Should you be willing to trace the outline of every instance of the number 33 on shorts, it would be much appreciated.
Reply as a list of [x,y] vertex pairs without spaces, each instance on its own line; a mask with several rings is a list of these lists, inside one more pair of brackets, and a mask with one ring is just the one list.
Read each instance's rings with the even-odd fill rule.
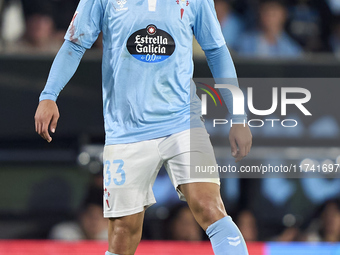
[[124,161],[120,159],[119,159],[111,161],[113,162],[106,160],[104,164],[104,169],[106,178],[104,181],[104,183],[106,187],[110,185],[113,180],[114,185],[120,186],[124,184],[126,180],[126,177],[125,172],[123,169]]

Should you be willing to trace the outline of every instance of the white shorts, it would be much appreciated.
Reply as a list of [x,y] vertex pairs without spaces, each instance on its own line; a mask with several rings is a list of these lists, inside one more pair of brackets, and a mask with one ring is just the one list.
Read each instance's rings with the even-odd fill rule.
[[[181,200],[186,200],[178,188],[179,185],[188,183],[199,182],[207,182],[221,184],[217,175],[212,178],[190,178],[190,165],[194,163],[198,165],[216,166],[216,161],[212,146],[208,134],[204,128],[194,128],[177,133],[170,136],[144,141],[134,143],[111,145],[105,146],[103,158],[104,166],[104,218],[125,216],[138,213],[142,211],[156,202],[152,189],[153,184],[160,169],[163,164]],[[192,139],[190,143],[190,134]]]

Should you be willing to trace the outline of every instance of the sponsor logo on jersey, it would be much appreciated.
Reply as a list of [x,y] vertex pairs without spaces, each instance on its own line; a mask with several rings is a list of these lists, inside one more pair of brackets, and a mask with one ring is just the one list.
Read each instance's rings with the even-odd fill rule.
[[160,62],[165,60],[172,55],[175,49],[175,44],[174,40],[171,35],[163,30],[159,29],[154,25],[150,24],[145,28],[137,31],[130,36],[127,41],[127,48],[130,54],[135,58],[141,61],[146,62],[153,63]]
[[124,7],[127,2],[127,0],[116,0],[116,6],[114,3],[113,5],[116,11],[123,11],[129,9],[126,7]]
[[176,2],[180,7],[180,15],[181,19],[182,19],[184,12],[184,8],[189,5],[189,0],[176,0]]

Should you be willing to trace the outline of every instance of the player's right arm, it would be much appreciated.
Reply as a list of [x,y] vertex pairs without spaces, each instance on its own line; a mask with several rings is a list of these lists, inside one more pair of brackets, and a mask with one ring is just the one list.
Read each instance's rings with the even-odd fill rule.
[[44,139],[50,143],[52,140],[49,131],[54,133],[56,128],[59,117],[59,113],[56,101],[60,92],[73,76],[79,65],[81,59],[86,49],[79,45],[66,40],[65,41],[54,60],[49,75],[46,85],[39,98],[40,101],[35,116],[35,128],[37,133]]
[[104,14],[103,4],[102,0],[81,0],[65,36],[65,41],[58,53],[52,65],[46,85],[38,100],[40,101],[35,116],[35,124],[36,132],[50,143],[52,140],[49,131],[54,134],[59,116],[59,112],[56,103],[57,98],[60,92],[73,76],[86,49],[89,49],[96,40],[102,28],[102,22]]

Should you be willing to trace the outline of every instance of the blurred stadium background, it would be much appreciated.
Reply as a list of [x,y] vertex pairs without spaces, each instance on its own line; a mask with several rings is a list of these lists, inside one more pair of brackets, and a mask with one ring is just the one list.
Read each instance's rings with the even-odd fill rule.
[[[45,253],[60,254],[102,254],[106,251],[105,228],[91,229],[91,226],[103,224],[96,216],[97,210],[87,205],[98,205],[97,189],[102,184],[102,167],[101,156],[104,139],[101,94],[101,47],[100,40],[86,53],[78,70],[58,100],[61,116],[52,144],[47,144],[35,133],[33,116],[53,59],[63,40],[63,36],[79,0],[0,0],[0,240],[0,254],[41,254]],[[313,113],[313,117],[301,119],[301,126],[293,132],[283,134],[281,129],[258,131],[253,129],[254,140],[252,153],[244,160],[243,164],[271,163],[276,164],[299,163],[307,159],[319,163],[340,164],[340,125],[339,101],[340,87],[336,86],[340,73],[340,0],[294,0],[280,1],[241,0],[233,1],[216,0],[217,13],[240,78],[332,78],[334,86],[325,86],[325,90],[319,89],[325,84],[302,86],[318,93],[312,93],[312,99],[308,106]],[[228,212],[238,224],[248,243],[251,255],[316,254],[329,255],[340,254],[340,180],[320,174],[319,178],[222,179],[221,192]],[[212,254],[207,238],[194,224],[179,201],[163,168],[154,185],[157,204],[148,209],[145,220],[142,245],[138,249],[137,254]],[[211,129],[207,127],[210,132],[218,161],[224,163],[231,161],[227,147],[227,128]],[[204,55],[194,41],[195,77],[211,77]],[[267,91],[260,84],[256,87],[260,96]],[[74,242],[47,241],[47,239],[66,239]],[[86,222],[91,225],[87,234],[84,226]],[[101,238],[105,241],[88,241]]]

